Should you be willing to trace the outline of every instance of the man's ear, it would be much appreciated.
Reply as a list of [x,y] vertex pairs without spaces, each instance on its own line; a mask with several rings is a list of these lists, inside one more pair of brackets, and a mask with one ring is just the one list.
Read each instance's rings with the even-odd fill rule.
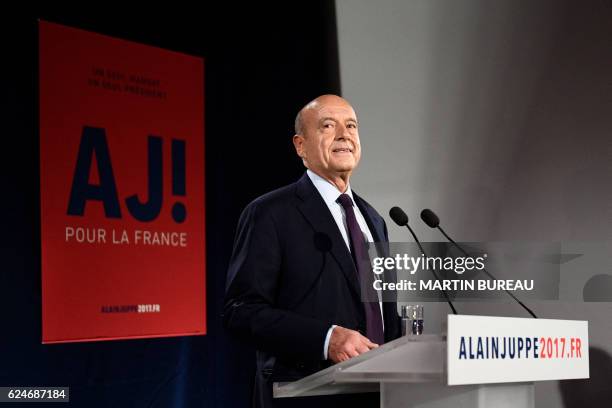
[[297,155],[303,159],[304,159],[304,150],[303,146],[304,140],[304,136],[299,134],[295,134],[293,137],[293,142]]

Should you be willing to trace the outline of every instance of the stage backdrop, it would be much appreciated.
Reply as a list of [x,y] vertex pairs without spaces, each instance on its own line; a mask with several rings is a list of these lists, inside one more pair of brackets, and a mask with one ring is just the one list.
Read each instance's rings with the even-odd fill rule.
[[204,160],[204,67],[202,59],[41,21],[39,25],[40,41],[40,138],[43,343],[206,334],[205,277]]

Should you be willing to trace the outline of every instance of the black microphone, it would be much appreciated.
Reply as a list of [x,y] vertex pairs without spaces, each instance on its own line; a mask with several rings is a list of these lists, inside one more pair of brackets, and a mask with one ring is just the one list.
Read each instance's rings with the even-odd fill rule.
[[[430,209],[424,209],[421,213],[421,218],[424,222],[428,226],[433,229],[437,229],[443,234],[445,238],[455,246],[461,252],[466,256],[470,257],[471,256],[444,231],[439,225],[440,221],[438,216]],[[529,313],[532,317],[537,318],[537,316],[511,292],[507,290],[504,291],[511,297]],[[484,268],[482,269],[488,276],[488,277],[494,280],[497,280],[493,275]]]
[[[403,226],[407,227],[425,258],[427,258],[427,255],[422,246],[419,240],[414,232],[408,223],[408,217],[404,211],[400,207],[395,206],[390,209],[389,214],[392,220],[399,226]],[[456,310],[448,295],[444,289],[440,289],[454,314],[458,314]],[[431,270],[436,280],[440,280],[434,269]]]

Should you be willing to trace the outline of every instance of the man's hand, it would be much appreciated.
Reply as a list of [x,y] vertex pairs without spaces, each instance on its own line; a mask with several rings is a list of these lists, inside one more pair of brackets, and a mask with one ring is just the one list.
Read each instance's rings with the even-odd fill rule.
[[328,359],[332,360],[335,363],[342,362],[366,352],[379,346],[377,344],[373,343],[367,338],[356,331],[344,328],[340,326],[336,326],[332,332],[329,344],[328,355]]

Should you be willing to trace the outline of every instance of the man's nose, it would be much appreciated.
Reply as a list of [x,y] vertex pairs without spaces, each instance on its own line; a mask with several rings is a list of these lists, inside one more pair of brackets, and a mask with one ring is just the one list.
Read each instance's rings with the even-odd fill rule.
[[347,127],[343,125],[339,125],[338,127],[337,125],[336,140],[343,140],[348,139],[350,138],[350,134],[348,129]]

